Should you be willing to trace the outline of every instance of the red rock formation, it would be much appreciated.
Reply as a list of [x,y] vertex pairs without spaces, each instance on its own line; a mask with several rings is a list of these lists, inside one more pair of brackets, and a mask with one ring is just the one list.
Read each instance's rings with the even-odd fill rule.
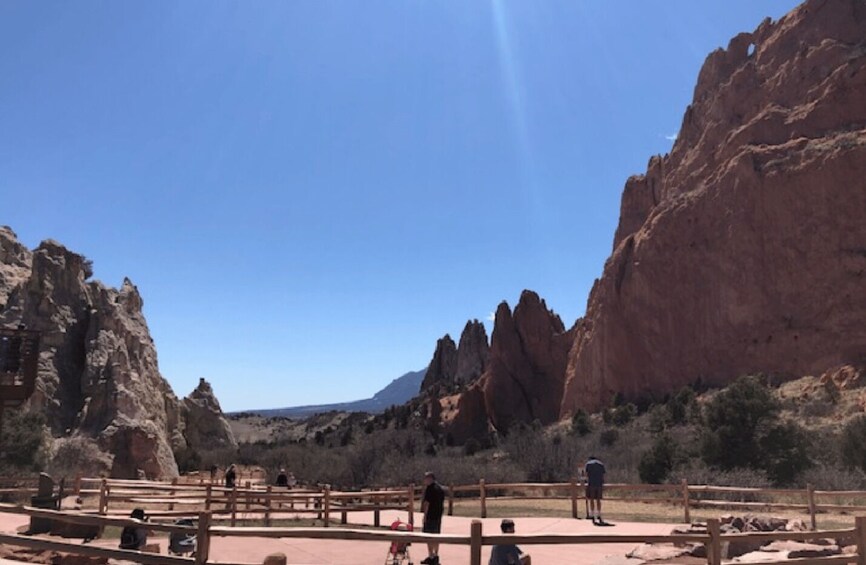
[[516,422],[529,423],[538,420],[547,424],[557,419],[563,391],[569,350],[574,340],[573,331],[567,331],[558,315],[548,309],[544,301],[534,292],[524,290],[513,313],[504,301],[497,309],[487,368],[481,378],[456,399],[448,399],[454,406],[443,411],[443,423],[446,430],[457,442],[481,435],[492,429],[505,431]]
[[448,390],[454,382],[454,378],[457,370],[457,347],[450,335],[447,334],[438,340],[434,354],[421,385],[421,392],[435,392],[439,389]]
[[616,392],[631,396],[669,391],[698,379],[719,384],[743,374],[757,371],[788,377],[820,373],[833,366],[866,364],[866,105],[866,4],[861,0],[809,0],[776,23],[766,20],[752,33],[742,33],[708,57],[700,73],[692,104],[686,110],[679,136],[670,154],[651,159],[647,174],[627,181],[614,251],[590,295],[586,316],[579,326],[569,360],[566,387],[560,413],[563,418],[579,407],[598,409]]

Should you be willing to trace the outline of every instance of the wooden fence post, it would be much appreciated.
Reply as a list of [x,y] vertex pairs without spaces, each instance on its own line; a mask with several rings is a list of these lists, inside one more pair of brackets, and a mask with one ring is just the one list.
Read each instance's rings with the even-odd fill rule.
[[487,518],[486,489],[485,481],[483,478],[479,480],[480,503],[480,518]]
[[407,494],[408,496],[407,501],[408,523],[414,527],[414,523],[415,491],[415,484],[410,484],[408,488]]
[[448,491],[448,515],[453,517],[454,501],[454,484],[450,484]]
[[245,485],[245,511],[249,512],[251,505],[251,491],[250,493],[251,486],[251,482],[246,480]]
[[205,494],[205,511],[210,511],[211,507],[212,489],[212,485],[207,483]]
[[77,474],[75,480],[74,487],[75,495],[80,497],[82,481],[82,477],[81,474]]
[[268,485],[266,490],[265,509],[265,526],[270,528],[271,522],[272,493],[272,486]]
[[572,517],[574,519],[579,519],[578,504],[578,488],[577,479],[573,479],[570,485],[570,489]]
[[108,485],[107,481],[104,477],[101,482],[100,488],[99,509],[99,513],[103,515],[107,514],[109,503],[110,489]]
[[198,520],[198,526],[196,542],[195,565],[202,565],[206,564],[209,558],[210,536],[211,512],[199,513]]
[[230,503],[231,505],[231,527],[236,527],[237,502],[237,489],[236,485],[232,487],[231,495],[230,493],[231,499]]
[[719,519],[713,518],[707,521],[707,530],[710,537],[710,545],[707,552],[708,563],[711,565],[721,565],[721,538],[720,523]]
[[[171,483],[172,487],[175,487],[176,487],[178,483],[178,479],[176,477],[172,479]],[[170,489],[170,498],[175,498],[176,494],[176,492],[174,488]],[[169,506],[169,511],[174,511],[175,507],[174,503],[170,503]]]
[[686,524],[691,524],[690,511],[690,494],[689,487],[687,479],[683,478],[682,481],[682,492],[684,512],[684,520]]
[[808,509],[809,508],[811,530],[817,530],[816,509],[814,486],[811,484],[807,484]]
[[481,565],[482,541],[483,533],[481,520],[472,520],[470,535],[471,539],[470,544],[470,565]]
[[331,504],[330,495],[330,485],[325,485],[324,490],[324,502],[323,515],[324,527],[330,527],[330,508]]
[[857,516],[855,519],[855,534],[857,549],[857,565],[866,565],[866,516]]

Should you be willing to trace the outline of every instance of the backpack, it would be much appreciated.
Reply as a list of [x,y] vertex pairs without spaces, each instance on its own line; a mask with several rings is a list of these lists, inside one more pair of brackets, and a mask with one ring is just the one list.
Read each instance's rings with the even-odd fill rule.
[[120,538],[120,548],[136,548],[137,544],[136,528],[132,526],[127,526],[123,528]]

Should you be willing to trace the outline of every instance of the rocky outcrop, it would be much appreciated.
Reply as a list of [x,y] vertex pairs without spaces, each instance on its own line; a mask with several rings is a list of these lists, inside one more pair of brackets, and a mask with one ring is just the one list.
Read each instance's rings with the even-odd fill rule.
[[569,349],[573,342],[573,331],[567,331],[559,316],[547,308],[546,303],[535,292],[523,291],[513,314],[505,301],[497,308],[491,344],[489,366],[482,379],[486,410],[492,425],[499,430],[506,430],[515,422],[530,423],[537,420],[544,424],[554,422],[558,417],[558,408],[562,398]]
[[421,386],[422,393],[436,393],[439,389],[446,390],[454,383],[454,379],[457,369],[457,347],[451,336],[447,334],[441,338],[437,342],[433,357],[428,367]]
[[461,334],[457,351],[457,365],[454,379],[457,383],[465,385],[475,381],[484,373],[488,363],[489,349],[487,333],[483,323],[475,319],[467,322]]
[[140,471],[151,478],[176,476],[178,472],[172,450],[186,444],[180,403],[159,371],[155,347],[142,312],[143,302],[137,288],[127,279],[118,290],[91,279],[92,267],[88,260],[53,241],[45,241],[30,253],[7,227],[0,231],[0,325],[13,327],[20,323],[41,333],[38,377],[35,392],[28,402],[28,409],[43,411],[52,434],[56,437],[82,436],[96,439],[100,447],[112,456],[112,475],[119,477],[137,477]]
[[182,408],[184,428],[183,434],[189,446],[196,450],[204,449],[233,448],[238,446],[228,422],[223,416],[223,412],[210,384],[203,377],[194,391],[182,401]]
[[443,419],[446,430],[458,443],[492,430],[506,431],[516,422],[530,423],[537,420],[543,423],[551,423],[557,419],[563,391],[569,350],[574,340],[572,330],[567,330],[558,315],[548,309],[545,302],[534,292],[524,290],[513,313],[507,303],[503,302],[497,308],[487,367],[483,375],[453,402],[453,409],[443,411]]
[[486,331],[483,324],[477,320],[468,320],[460,336],[459,347],[448,334],[438,340],[435,351],[421,386],[421,392],[428,395],[439,396],[451,393],[477,380],[483,373],[487,366],[489,353],[489,349]]
[[719,385],[745,373],[760,372],[786,377],[817,375],[832,367],[866,365],[866,184],[866,5],[860,0],[809,0],[776,23],[766,19],[753,33],[740,34],[707,58],[671,154],[652,158],[646,175],[630,178],[623,194],[620,223],[614,241],[615,248],[589,298],[586,315],[577,328],[568,363],[565,391],[559,413],[563,418],[578,408],[601,409],[616,391],[630,397],[667,392],[697,380]]

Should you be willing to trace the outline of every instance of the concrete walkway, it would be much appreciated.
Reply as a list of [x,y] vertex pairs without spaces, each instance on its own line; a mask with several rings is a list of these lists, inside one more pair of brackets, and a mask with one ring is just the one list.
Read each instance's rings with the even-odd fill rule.
[[[389,544],[381,542],[332,541],[320,540],[243,538],[213,538],[211,548],[211,559],[218,561],[261,563],[268,554],[280,552],[285,553],[291,565],[383,565]],[[602,545],[543,545],[523,547],[524,551],[531,554],[535,565],[593,565],[603,562],[625,562],[624,555],[634,548],[636,544],[606,544]],[[657,535],[670,533],[672,524],[632,523],[618,523],[615,527],[599,528],[584,520],[557,518],[515,518],[518,533],[633,534]],[[443,564],[466,564],[469,560],[469,547],[441,546],[440,557]],[[443,533],[468,535],[472,518],[444,517]],[[19,515],[0,514],[0,531],[11,532],[27,524],[27,519]],[[485,534],[499,533],[499,517],[482,520]],[[413,544],[411,554],[416,565],[426,556],[426,546]],[[397,518],[405,520],[405,512],[382,512],[382,524],[389,524]],[[372,516],[360,513],[350,516],[353,524],[372,525]],[[96,540],[93,544],[108,547],[116,547],[117,540]],[[162,553],[167,552],[167,538],[156,538],[160,544]],[[483,551],[483,563],[488,563],[490,547]]]

